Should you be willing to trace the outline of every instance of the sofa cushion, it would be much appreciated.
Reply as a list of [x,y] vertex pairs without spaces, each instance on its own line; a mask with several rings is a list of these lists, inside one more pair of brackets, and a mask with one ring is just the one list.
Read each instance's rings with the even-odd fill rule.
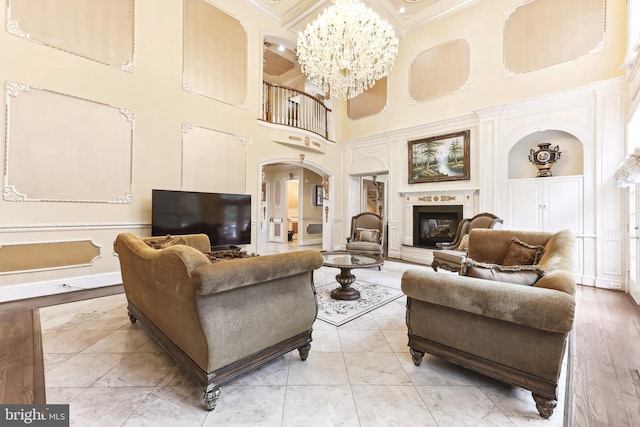
[[354,241],[371,242],[379,242],[380,234],[379,230],[375,229],[356,228],[354,236]]
[[513,237],[509,242],[505,256],[502,262],[502,266],[525,265],[533,265],[538,264],[544,252],[544,247],[540,245],[531,245],[522,241],[515,237]]
[[163,249],[175,245],[180,244],[185,245],[187,244],[186,240],[181,237],[177,236],[166,235],[165,237],[154,239],[146,239],[145,241],[147,245],[154,249]]
[[538,265],[517,265],[507,266],[495,264],[490,264],[477,262],[471,259],[466,259],[461,268],[461,274],[466,276],[489,280],[493,280],[508,283],[531,286],[535,284],[545,273]]

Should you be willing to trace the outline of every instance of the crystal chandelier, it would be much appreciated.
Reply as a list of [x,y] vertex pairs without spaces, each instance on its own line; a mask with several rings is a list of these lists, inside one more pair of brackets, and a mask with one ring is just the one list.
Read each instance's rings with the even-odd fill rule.
[[373,10],[362,4],[360,0],[334,0],[334,4],[328,8],[315,20],[307,26],[299,36],[297,42],[298,61],[302,70],[312,82],[333,96],[343,99],[349,99],[354,97],[373,86],[377,80],[387,75],[392,68],[398,49],[398,41],[392,26],[378,16]]

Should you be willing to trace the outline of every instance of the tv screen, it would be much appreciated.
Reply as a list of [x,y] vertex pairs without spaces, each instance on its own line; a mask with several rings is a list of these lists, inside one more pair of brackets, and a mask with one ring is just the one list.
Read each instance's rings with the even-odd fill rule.
[[152,189],[152,236],[192,234],[204,233],[209,236],[211,247],[223,247],[247,244],[251,243],[251,195],[163,190]]

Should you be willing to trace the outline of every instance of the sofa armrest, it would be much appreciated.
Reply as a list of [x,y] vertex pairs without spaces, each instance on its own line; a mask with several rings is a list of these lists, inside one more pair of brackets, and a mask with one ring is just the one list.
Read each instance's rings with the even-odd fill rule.
[[192,275],[201,281],[197,294],[204,295],[218,293],[294,275],[306,272],[310,272],[322,266],[323,262],[322,254],[314,249],[302,251],[246,258],[204,265],[196,269]]
[[404,293],[411,298],[458,310],[551,332],[566,333],[572,329],[575,312],[575,300],[572,294],[542,287],[518,285],[488,280],[417,270],[409,270],[404,273],[401,286]]

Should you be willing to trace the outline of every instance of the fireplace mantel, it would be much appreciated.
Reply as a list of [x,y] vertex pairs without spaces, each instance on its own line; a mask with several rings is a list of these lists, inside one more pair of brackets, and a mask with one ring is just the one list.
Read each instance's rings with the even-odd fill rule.
[[405,197],[405,204],[408,210],[412,210],[412,206],[425,205],[462,205],[464,208],[464,216],[467,217],[473,216],[474,212],[474,198],[479,189],[465,189],[461,190],[426,191],[404,191],[400,193]]
[[463,218],[471,218],[475,213],[475,199],[479,189],[471,188],[471,189],[431,191],[406,191],[400,192],[405,199],[405,233],[403,241],[404,245],[413,246],[413,206],[441,205],[461,205],[463,208]]

